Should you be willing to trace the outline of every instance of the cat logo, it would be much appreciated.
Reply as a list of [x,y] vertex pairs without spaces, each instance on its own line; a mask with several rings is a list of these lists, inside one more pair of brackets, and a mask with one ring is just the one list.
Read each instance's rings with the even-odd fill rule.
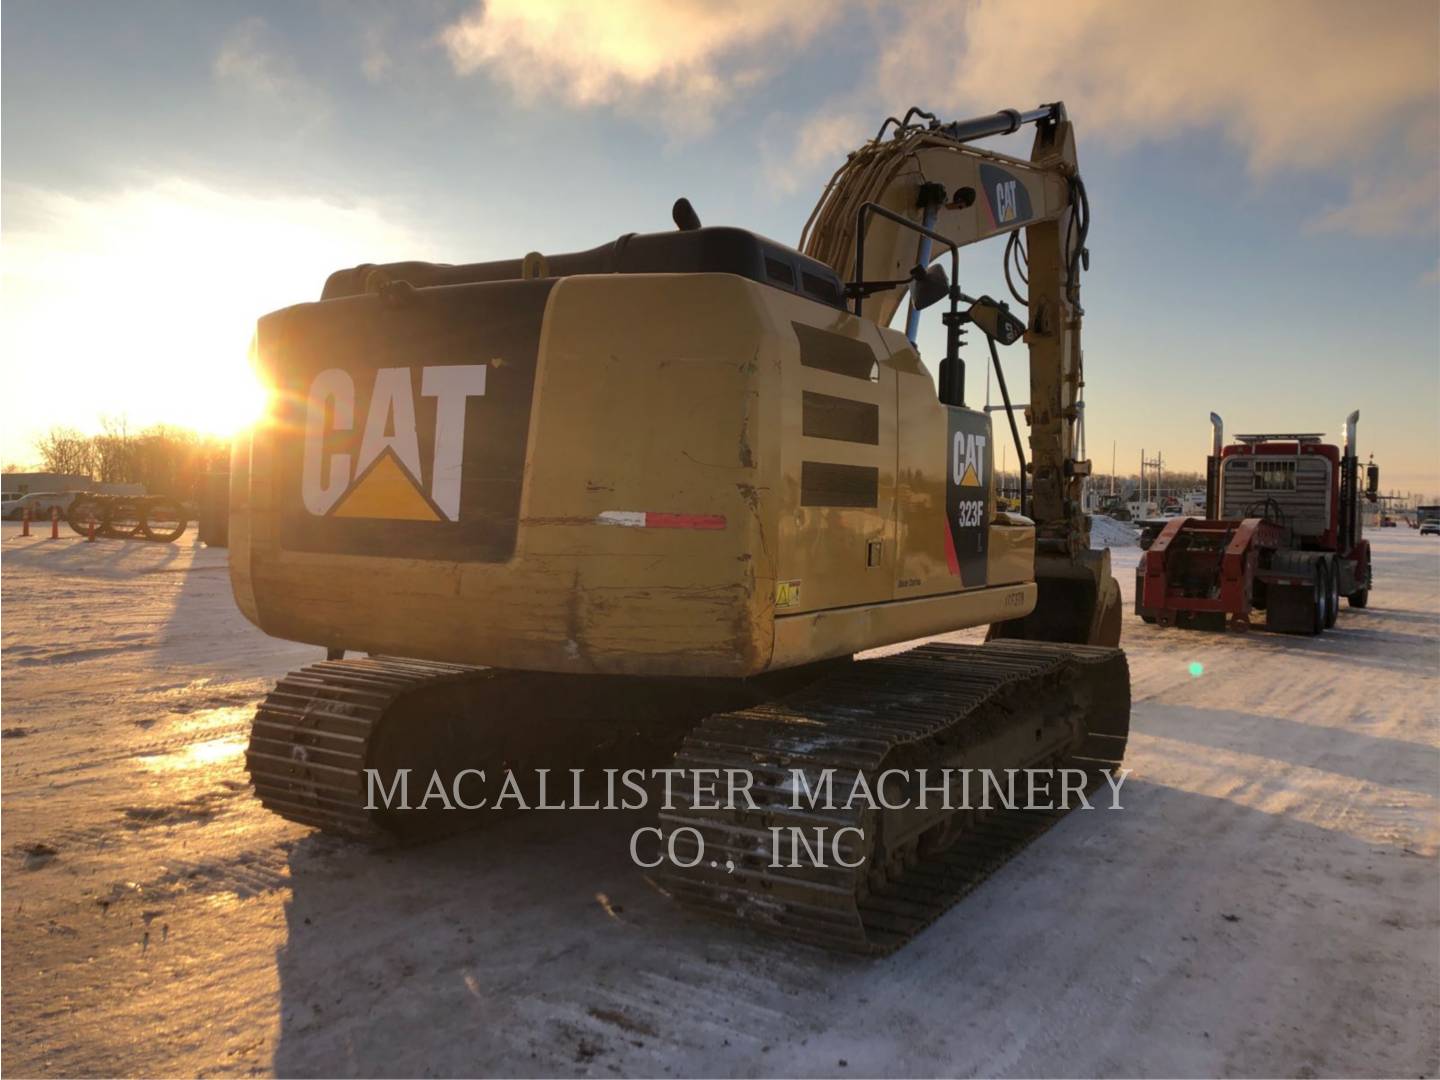
[[312,381],[307,398],[301,489],[303,505],[311,516],[438,522],[459,520],[467,399],[485,394],[487,365],[428,366],[420,369],[420,396],[435,399],[435,423],[428,492],[424,486],[411,368],[381,368],[376,371],[365,422],[355,450],[355,383],[350,373],[340,368],[323,369]]
[[987,439],[985,435],[958,431],[953,434],[952,445],[952,483],[960,488],[984,486],[981,478],[984,474],[984,456]]
[[995,200],[996,218],[997,224],[1011,222],[1017,218],[1017,204],[1016,189],[1019,181],[1013,180],[1007,180],[995,183]]
[[991,430],[988,417],[983,413],[951,407],[948,411],[949,460],[946,464],[946,530],[944,536],[947,563],[951,574],[959,578],[964,589],[986,584],[988,572],[988,519],[990,472],[987,450]]
[[981,188],[985,195],[992,222],[997,227],[1008,226],[1031,220],[1033,216],[1033,209],[1029,192],[1022,181],[1008,170],[983,162],[979,169]]

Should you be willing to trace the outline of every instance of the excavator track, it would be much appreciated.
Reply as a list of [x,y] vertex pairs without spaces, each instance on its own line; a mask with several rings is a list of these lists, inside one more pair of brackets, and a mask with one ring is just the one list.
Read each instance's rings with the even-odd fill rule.
[[488,669],[399,658],[371,657],[319,662],[286,674],[258,707],[245,760],[256,794],[266,808],[287,818],[328,832],[372,843],[389,841],[393,833],[380,811],[368,809],[367,768],[380,768],[381,729],[403,725],[421,703],[433,703],[433,694],[464,695],[497,675]]
[[[1003,640],[978,646],[931,643],[900,654],[789,674],[770,684],[704,684],[691,682],[554,676],[385,657],[319,662],[285,675],[257,709],[246,764],[262,805],[291,820],[374,845],[431,836],[474,821],[474,816],[370,809],[367,769],[389,782],[397,768],[445,774],[478,761],[500,768],[661,767],[723,777],[729,769],[749,776],[754,807],[693,802],[691,784],[677,783],[659,822],[673,837],[677,860],[655,874],[679,901],[706,912],[826,948],[885,953],[907,941],[1063,816],[1064,810],[883,810],[865,802],[844,805],[859,776],[869,790],[898,804],[910,779],[890,771],[1068,768],[1084,770],[1087,792],[1102,783],[1102,770],[1119,768],[1128,734],[1130,678],[1119,649]],[[794,857],[796,849],[775,851],[773,828],[860,830],[829,851],[855,866]],[[795,807],[795,776],[817,792],[828,769],[835,794],[828,805]]]
[[[861,662],[780,701],[708,717],[686,740],[674,764],[679,768],[744,771],[753,777],[754,810],[745,805],[704,808],[678,793],[660,821],[676,846],[676,859],[656,872],[661,883],[681,902],[717,916],[822,947],[880,954],[902,945],[1063,816],[1064,810],[884,810],[861,800],[844,808],[859,773],[871,792],[890,791],[886,801],[900,805],[908,780],[885,771],[958,768],[995,770],[1058,767],[1085,769],[1087,792],[1103,782],[1102,770],[1119,768],[1128,735],[1130,697],[1127,663],[1120,649],[998,640],[981,646],[929,644],[905,653]],[[817,860],[795,845],[791,828],[809,832],[815,847],[845,828],[861,830]],[[796,809],[797,769],[809,791],[819,791],[829,769],[835,795],[813,808],[805,798]],[[952,793],[951,805],[980,803],[978,792],[968,799]]]
[[[420,801],[427,778],[438,774],[448,791],[459,769],[482,767],[494,786],[508,770],[516,776],[522,796],[535,795],[534,778],[541,768],[561,777],[571,768],[590,776],[606,768],[650,770],[667,766],[689,730],[709,714],[756,704],[816,679],[815,669],[796,669],[749,682],[563,675],[484,668],[400,658],[376,656],[314,663],[285,675],[258,707],[247,752],[247,769],[262,805],[293,821],[375,845],[422,839],[498,820],[504,812],[477,814],[371,808],[369,770],[374,770],[382,787],[392,787],[397,770],[411,770],[410,804]],[[466,797],[496,793],[482,785]]]

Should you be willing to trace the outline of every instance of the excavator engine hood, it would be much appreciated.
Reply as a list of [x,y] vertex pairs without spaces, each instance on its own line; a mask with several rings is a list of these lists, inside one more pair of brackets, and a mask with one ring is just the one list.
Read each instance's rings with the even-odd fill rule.
[[540,671],[744,675],[767,669],[773,654],[774,573],[765,525],[775,519],[778,417],[756,406],[776,365],[759,363],[771,340],[763,285],[724,273],[610,273],[416,286],[404,280],[380,281],[372,291],[286,308],[260,320],[257,360],[273,394],[267,419],[233,455],[231,479],[231,577],[240,610],[269,634],[332,648]]

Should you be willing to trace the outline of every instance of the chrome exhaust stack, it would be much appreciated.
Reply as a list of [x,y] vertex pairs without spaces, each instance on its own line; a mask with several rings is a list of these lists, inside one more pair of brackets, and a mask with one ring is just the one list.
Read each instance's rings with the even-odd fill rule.
[[1359,537],[1361,524],[1357,439],[1356,431],[1360,412],[1356,409],[1348,415],[1344,423],[1345,441],[1341,463],[1341,505],[1338,510],[1339,535],[1338,539],[1342,551],[1349,549]]
[[1219,518],[1220,463],[1223,446],[1223,422],[1218,413],[1210,412],[1210,420],[1212,427],[1212,451],[1207,460],[1206,483],[1206,507],[1205,512],[1207,519],[1213,520]]

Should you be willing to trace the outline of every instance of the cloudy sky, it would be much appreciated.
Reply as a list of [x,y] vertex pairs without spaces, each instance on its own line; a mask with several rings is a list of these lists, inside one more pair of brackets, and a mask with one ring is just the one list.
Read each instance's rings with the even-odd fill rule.
[[[1088,426],[1096,466],[1108,470],[1112,440],[1123,468],[1157,449],[1179,467],[1199,467],[1215,408],[1231,429],[1337,430],[1344,412],[1362,409],[1362,439],[1385,469],[1384,487],[1440,492],[1440,24],[1434,0],[1374,5],[1279,0],[1166,5],[1127,0],[940,4],[517,0],[397,4],[359,0],[238,4],[8,1],[3,10],[3,216],[0,220],[0,340],[6,392],[0,459],[29,464],[34,435],[56,422],[94,429],[103,414],[224,429],[244,401],[245,345],[257,314],[315,296],[332,268],[395,258],[470,261],[585,248],[627,232],[668,228],[672,199],[687,194],[708,224],[740,224],[793,245],[829,172],[887,116],[916,103],[952,119],[1064,98],[1075,121],[1094,214],[1085,294]],[[970,250],[961,264],[966,292],[1003,292],[998,245]],[[941,347],[937,315],[920,338],[929,356]],[[998,147],[1025,156],[1029,139]]]

